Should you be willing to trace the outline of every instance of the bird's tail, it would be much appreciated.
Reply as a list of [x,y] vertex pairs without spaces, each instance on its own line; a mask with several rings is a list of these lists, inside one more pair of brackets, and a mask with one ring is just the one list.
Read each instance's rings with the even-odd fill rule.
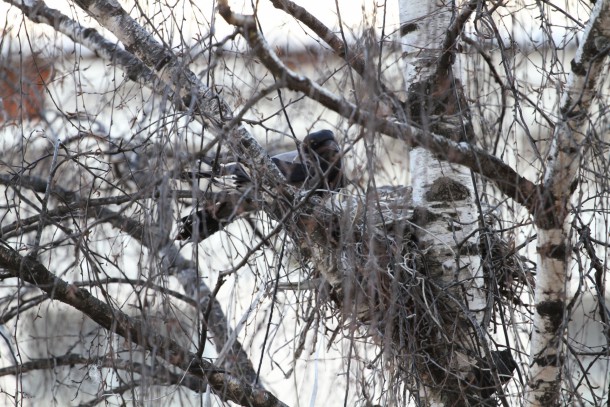
[[209,179],[213,179],[218,176],[216,175],[211,171],[185,171],[181,173],[180,172],[179,179],[185,181],[190,181],[194,179],[203,179],[201,178]]
[[222,229],[223,223],[215,217],[214,213],[206,209],[203,209],[192,213],[180,219],[180,227],[178,233],[175,238],[175,240],[182,240],[198,242],[203,240]]
[[223,200],[214,204],[210,204],[200,210],[194,212],[182,218],[181,217],[179,230],[174,240],[184,240],[188,241],[199,242],[207,238],[213,234],[223,229],[223,227],[238,218],[257,209],[256,203],[252,200],[239,194],[229,195]]

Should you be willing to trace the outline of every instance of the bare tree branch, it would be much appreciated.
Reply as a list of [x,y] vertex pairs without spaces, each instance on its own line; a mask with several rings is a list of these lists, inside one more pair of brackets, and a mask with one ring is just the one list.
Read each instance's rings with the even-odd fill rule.
[[96,368],[109,368],[137,373],[150,376],[155,383],[166,385],[177,385],[184,386],[196,392],[203,392],[207,384],[207,380],[201,378],[183,374],[177,374],[171,371],[161,364],[157,363],[152,366],[128,360],[108,357],[91,358],[82,356],[81,354],[67,354],[59,356],[55,356],[47,358],[33,359],[16,366],[11,366],[0,368],[0,376],[13,375],[20,375],[39,370],[48,370],[63,366],[82,365],[89,366],[93,365]]
[[233,13],[228,6],[219,6],[219,11],[228,22],[244,29],[244,37],[265,66],[276,76],[285,81],[289,89],[302,92],[326,107],[363,126],[372,126],[380,132],[396,139],[403,140],[413,146],[421,146],[448,162],[462,165],[493,181],[501,192],[532,211],[537,207],[537,203],[540,198],[540,187],[520,175],[504,162],[480,148],[467,143],[456,143],[446,138],[403,123],[389,121],[378,117],[335,95],[306,77],[296,74],[285,66],[259,33],[252,17]]
[[[145,233],[146,226],[130,217],[122,216],[120,212],[112,211],[104,206],[111,204],[129,203],[145,195],[146,191],[118,198],[83,199],[75,192],[69,191],[58,185],[54,185],[51,194],[66,204],[50,211],[47,215],[58,221],[67,214],[73,214],[80,210],[84,211],[83,216],[95,218],[100,223],[107,223],[133,237],[150,250],[156,250],[156,244],[149,233]],[[208,286],[198,278],[197,264],[187,260],[179,253],[179,249],[171,242],[160,249],[168,263],[166,269],[176,275],[193,303],[198,303],[200,312],[207,310],[211,299],[211,292]],[[239,342],[235,340],[229,346],[230,357],[225,359],[225,368],[249,382],[254,382],[256,373],[248,356]],[[214,299],[211,306],[211,312],[207,327],[213,333],[212,340],[218,352],[225,348],[231,335],[227,330],[228,323],[220,303]],[[13,177],[0,173],[0,183],[10,186],[18,185],[32,190],[36,192],[44,192],[45,182],[40,178],[27,176]],[[30,218],[15,222],[16,227],[23,228],[31,224],[35,227],[41,216],[37,215]],[[90,229],[95,225],[89,225]],[[6,229],[2,228],[3,234]]]
[[[65,35],[76,43],[81,44],[97,54],[104,59],[116,63],[125,73],[129,79],[144,84],[142,85],[149,86],[160,82],[159,78],[151,70],[132,54],[120,48],[117,43],[113,43],[107,40],[94,29],[85,27],[55,9],[50,8],[42,1],[35,1],[31,3],[19,0],[3,0],[6,2],[18,8],[33,22],[49,25]],[[165,92],[169,92],[169,88],[165,88]]]
[[555,127],[544,179],[543,200],[539,201],[534,213],[538,231],[537,250],[539,258],[535,299],[537,305],[533,320],[533,326],[530,350],[530,369],[526,394],[527,403],[532,406],[555,405],[559,404],[559,390],[562,385],[562,376],[565,354],[563,337],[566,331],[567,292],[571,247],[571,238],[567,228],[567,220],[570,209],[570,198],[576,188],[575,180],[582,161],[581,152],[586,141],[586,127],[589,123],[591,105],[596,94],[595,86],[603,70],[610,47],[610,0],[597,0],[583,35],[583,40],[572,63],[572,70],[561,101],[561,115]]
[[[345,60],[360,76],[365,77],[366,73],[367,65],[365,60],[361,54],[356,52],[346,52],[347,45],[336,35],[318,19],[306,9],[296,4],[290,0],[270,0],[275,7],[284,11],[303,23],[328,44],[337,55]],[[396,118],[406,122],[406,116],[404,106],[396,94],[383,83],[376,82],[379,88],[378,95],[382,96],[384,100],[389,100],[391,107]]]
[[6,247],[0,247],[0,266],[12,275],[38,287],[54,299],[69,305],[84,313],[101,326],[111,332],[115,332],[128,340],[156,353],[171,364],[199,378],[206,379],[216,394],[223,399],[233,401],[241,405],[268,407],[285,405],[267,391],[257,389],[220,370],[211,363],[197,357],[192,353],[183,348],[174,341],[156,333],[154,329],[147,327],[141,320],[132,318],[94,297],[87,291],[70,284],[56,277],[40,263],[33,258],[20,256],[16,251]]

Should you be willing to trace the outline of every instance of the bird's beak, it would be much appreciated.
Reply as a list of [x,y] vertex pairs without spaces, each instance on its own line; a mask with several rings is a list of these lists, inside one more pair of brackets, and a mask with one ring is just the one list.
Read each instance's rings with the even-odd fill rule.
[[324,155],[330,153],[337,154],[335,153],[340,153],[341,150],[337,142],[333,140],[329,140],[323,144],[321,148],[317,151],[319,155]]
[[329,147],[335,152],[339,153],[341,151],[339,146],[337,142],[333,140],[333,141],[330,142]]

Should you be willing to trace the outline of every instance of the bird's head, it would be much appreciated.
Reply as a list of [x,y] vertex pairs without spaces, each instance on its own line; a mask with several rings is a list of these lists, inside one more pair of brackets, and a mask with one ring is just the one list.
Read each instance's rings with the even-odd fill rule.
[[322,130],[311,133],[305,137],[301,146],[301,153],[308,167],[319,173],[324,173],[328,187],[332,190],[343,186],[342,175],[341,150],[331,130]]
[[333,132],[329,130],[321,130],[316,132],[309,134],[305,137],[302,144],[302,148],[308,152],[312,152],[319,155],[323,151],[330,151],[339,152],[340,150],[335,138]]
[[301,146],[301,151],[304,157],[308,158],[314,161],[318,161],[324,171],[327,169],[329,165],[337,165],[341,166],[339,154],[341,150],[336,140],[332,131],[328,130],[322,130],[309,134],[305,137]]

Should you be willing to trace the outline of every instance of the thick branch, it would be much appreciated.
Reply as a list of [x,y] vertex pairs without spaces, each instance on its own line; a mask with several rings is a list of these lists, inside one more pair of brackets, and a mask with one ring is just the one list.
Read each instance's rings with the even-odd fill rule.
[[12,275],[38,287],[45,292],[52,298],[74,307],[88,316],[102,327],[154,352],[171,364],[197,377],[207,379],[211,387],[222,399],[233,401],[242,405],[268,407],[285,405],[274,396],[266,391],[255,388],[220,370],[209,362],[198,358],[192,353],[181,347],[174,341],[156,333],[154,329],[147,327],[141,320],[132,318],[96,298],[88,291],[68,283],[56,277],[40,263],[33,258],[20,256],[16,251],[0,246],[0,266]]
[[[50,193],[66,204],[48,212],[48,216],[56,216],[58,221],[67,215],[84,210],[83,216],[94,218],[101,222],[109,223],[115,228],[128,234],[150,250],[159,252],[159,248],[155,248],[155,242],[151,241],[152,234],[145,232],[145,226],[136,220],[104,207],[105,204],[119,204],[136,200],[146,191],[130,196],[113,198],[83,199],[76,193],[62,188],[55,184]],[[209,305],[211,291],[207,285],[198,278],[197,268],[196,264],[185,259],[173,243],[169,243],[162,248],[163,259],[171,259],[171,263],[167,265],[168,270],[173,272],[182,283],[185,290],[194,302],[198,303],[201,311],[207,309]],[[227,359],[227,368],[249,382],[254,382],[256,373],[248,356],[239,342],[235,340],[230,346],[229,350],[231,357]],[[207,328],[212,332],[213,343],[218,351],[226,347],[230,336],[227,330],[228,324],[221,305],[217,300],[213,300],[212,311]],[[27,176],[13,177],[0,173],[0,184],[11,186],[18,185],[36,192],[44,192],[46,182],[40,178]],[[39,221],[40,216],[35,216],[22,220],[15,225],[24,228]],[[5,228],[0,229],[4,232]]]
[[[303,23],[327,43],[336,54],[347,62],[359,75],[363,77],[367,76],[367,65],[361,53],[349,52],[346,51],[347,45],[332,31],[306,9],[296,4],[290,0],[270,0],[275,7],[284,11]],[[397,95],[383,83],[376,83],[379,88],[378,96],[389,97],[391,103],[391,107],[395,116],[402,120],[405,115],[404,107]]]
[[[149,86],[154,83],[159,83],[160,81],[153,71],[143,64],[141,60],[137,58],[132,54],[120,48],[118,44],[107,40],[94,29],[85,27],[63,14],[58,10],[47,7],[43,1],[39,1],[31,3],[19,0],[3,0],[6,2],[18,8],[33,22],[48,25],[65,35],[73,41],[83,45],[104,59],[108,60],[121,67],[129,79],[143,84]],[[166,87],[164,92],[170,92],[170,88]]]
[[169,370],[164,366],[158,363],[153,366],[143,364],[127,360],[115,359],[107,357],[94,358],[88,357],[78,354],[66,354],[61,356],[55,356],[47,358],[33,359],[15,366],[11,366],[0,368],[0,376],[13,375],[18,375],[39,370],[50,370],[60,366],[87,365],[87,366],[94,365],[101,368],[103,367],[123,370],[149,376],[155,383],[163,385],[178,385],[187,387],[196,392],[204,392],[207,381],[200,378],[189,375],[177,374]]
[[442,46],[442,53],[436,68],[436,72],[435,76],[438,78],[446,76],[452,65],[455,59],[454,53],[456,48],[457,40],[462,33],[465,25],[476,8],[480,4],[480,0],[471,0],[464,5],[464,10],[458,15],[456,17],[450,27],[448,27],[445,40]]
[[493,181],[501,192],[533,211],[539,198],[539,187],[528,180],[498,158],[475,146],[465,143],[456,143],[446,138],[403,123],[393,122],[380,118],[333,94],[308,78],[297,74],[285,66],[258,32],[253,17],[234,14],[228,7],[219,7],[220,14],[230,23],[241,27],[244,31],[244,36],[263,64],[277,77],[282,78],[289,89],[301,92],[316,100],[326,107],[359,124],[373,127],[382,133],[394,138],[401,139],[413,146],[421,146],[438,155],[442,159],[451,163],[463,165],[477,173]]
[[[545,192],[553,198],[546,202],[553,206],[540,208],[536,218],[537,224],[544,228],[561,226],[567,214],[567,203],[574,190],[572,186],[578,169],[580,165],[580,153],[582,145],[585,141],[585,132],[590,119],[590,108],[596,93],[594,88],[605,66],[606,57],[610,51],[610,6],[608,1],[600,0],[592,11],[591,17],[583,34],[584,41],[579,48],[572,63],[572,69],[561,102],[560,112],[561,116],[554,128],[553,140],[548,159],[547,170],[544,177],[544,184]],[[561,203],[562,207],[559,211],[552,199]]]

